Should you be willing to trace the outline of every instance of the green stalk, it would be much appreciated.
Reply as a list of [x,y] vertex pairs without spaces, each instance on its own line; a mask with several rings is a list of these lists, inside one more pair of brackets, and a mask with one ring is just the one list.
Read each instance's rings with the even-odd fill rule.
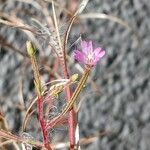
[[69,102],[60,115],[62,116],[66,114],[73,106],[76,100],[82,89],[85,84],[85,83],[87,80],[90,73],[91,69],[85,69],[84,75],[83,73],[81,80],[80,78],[80,81],[77,87],[72,95],[72,96]]

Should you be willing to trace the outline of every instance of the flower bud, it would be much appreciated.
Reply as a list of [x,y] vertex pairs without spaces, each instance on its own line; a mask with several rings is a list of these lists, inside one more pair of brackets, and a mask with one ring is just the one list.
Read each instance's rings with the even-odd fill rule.
[[31,57],[35,56],[36,50],[31,42],[32,41],[27,41],[26,44],[27,48],[27,52],[30,57]]
[[75,82],[78,78],[78,74],[73,74],[70,79],[71,79],[72,82]]

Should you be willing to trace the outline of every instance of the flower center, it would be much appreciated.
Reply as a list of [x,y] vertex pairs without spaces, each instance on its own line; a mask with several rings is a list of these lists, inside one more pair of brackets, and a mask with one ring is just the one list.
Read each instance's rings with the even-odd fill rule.
[[92,63],[93,61],[93,54],[89,53],[87,56],[87,61],[88,63]]

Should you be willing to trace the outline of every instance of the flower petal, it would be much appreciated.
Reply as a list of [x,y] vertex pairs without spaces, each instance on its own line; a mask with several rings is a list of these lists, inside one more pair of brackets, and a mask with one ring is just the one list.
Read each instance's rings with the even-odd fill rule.
[[105,51],[100,47],[99,47],[94,50],[94,54],[95,58],[101,58],[105,55]]
[[81,51],[77,50],[75,50],[74,53],[74,58],[78,61],[82,63],[84,63],[84,55]]
[[88,53],[92,53],[93,52],[93,48],[92,41],[81,41],[81,46],[83,53],[87,55]]

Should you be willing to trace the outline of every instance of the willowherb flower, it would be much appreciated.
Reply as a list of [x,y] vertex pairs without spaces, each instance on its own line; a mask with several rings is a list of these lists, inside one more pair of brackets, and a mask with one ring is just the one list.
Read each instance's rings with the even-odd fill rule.
[[91,67],[95,66],[100,59],[105,55],[105,51],[100,47],[95,48],[94,50],[92,41],[81,41],[81,45],[82,51],[78,50],[75,50],[74,53],[74,58],[81,63],[87,65],[85,66]]

